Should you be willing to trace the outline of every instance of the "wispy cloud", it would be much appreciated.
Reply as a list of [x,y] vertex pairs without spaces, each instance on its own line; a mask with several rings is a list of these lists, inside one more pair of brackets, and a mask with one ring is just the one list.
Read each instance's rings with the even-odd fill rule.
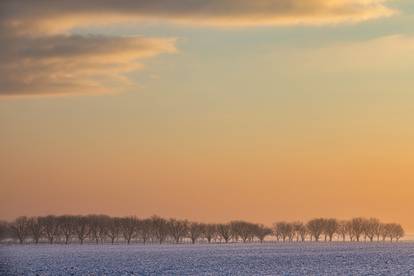
[[16,26],[29,26],[24,23],[30,23],[29,27],[48,27],[52,29],[67,28],[80,24],[102,23],[118,20],[148,20],[216,26],[252,26],[275,25],[310,24],[327,24],[345,22],[355,22],[393,15],[396,11],[386,5],[387,0],[254,0],[205,0],[201,1],[187,0],[139,0],[103,1],[96,0],[82,1],[77,0],[65,1],[42,0],[29,2],[19,1],[7,1],[2,2],[3,17]]
[[277,26],[303,24],[308,25],[335,24],[345,22],[357,22],[391,15],[396,12],[387,6],[385,0],[245,0],[207,0],[203,1],[185,0],[137,0],[111,1],[107,0],[67,1],[42,0],[36,1],[14,1],[6,0],[0,2],[0,55],[2,62],[0,66],[0,95],[18,95],[99,93],[110,92],[115,85],[123,87],[131,85],[123,73],[140,68],[139,60],[165,53],[175,52],[175,40],[162,38],[81,36],[71,34],[70,30],[74,27],[107,24],[131,21],[149,21],[197,26],[232,27],[259,26]]
[[38,37],[25,37],[18,36],[3,38],[3,47],[0,54],[2,62],[0,66],[0,94],[12,96],[21,95],[38,95],[42,94],[65,95],[115,92],[112,88],[116,86],[121,90],[134,84],[123,75],[127,72],[140,69],[142,65],[137,61],[164,53],[171,53],[175,51],[175,39],[133,37],[114,37],[63,35],[49,35]]

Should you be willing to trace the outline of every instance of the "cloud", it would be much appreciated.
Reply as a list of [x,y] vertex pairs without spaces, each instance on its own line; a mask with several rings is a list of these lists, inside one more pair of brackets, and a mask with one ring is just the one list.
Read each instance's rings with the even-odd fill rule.
[[345,22],[357,22],[391,15],[397,12],[386,5],[387,0],[253,0],[150,0],[124,0],[118,1],[98,0],[78,1],[80,0],[64,1],[43,0],[28,2],[7,0],[2,2],[3,17],[12,24],[24,26],[27,22],[33,27],[38,27],[54,29],[65,29],[81,24],[101,23],[122,20],[151,20],[196,25],[219,26],[260,26],[264,25],[321,24],[327,24]]
[[125,76],[127,72],[141,68],[140,60],[162,54],[176,52],[175,39],[135,37],[80,36],[71,34],[71,28],[133,21],[146,21],[179,24],[185,24],[189,26],[237,27],[254,26],[274,26],[302,24],[307,25],[335,24],[345,22],[357,22],[391,15],[396,12],[388,7],[385,0],[206,0],[122,0],[118,1],[102,0],[86,0],[56,1],[52,0],[22,1],[0,0],[0,57],[2,61],[0,65],[0,95],[10,95],[14,96],[48,94],[62,95],[92,93],[106,93],[133,85]]
[[51,94],[58,95],[104,93],[114,92],[112,88],[116,86],[122,89],[135,85],[123,75],[127,72],[140,69],[142,65],[137,61],[164,53],[175,53],[175,39],[132,37],[111,37],[67,35],[49,35],[40,37],[4,36],[0,38],[0,42],[3,46],[0,53],[1,62],[0,67],[0,95],[16,96],[20,95],[40,95]]

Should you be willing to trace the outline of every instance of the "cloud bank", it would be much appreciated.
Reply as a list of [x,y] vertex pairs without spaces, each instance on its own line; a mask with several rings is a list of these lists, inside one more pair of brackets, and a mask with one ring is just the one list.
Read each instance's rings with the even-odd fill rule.
[[192,26],[229,27],[303,25],[312,25],[335,24],[346,22],[358,22],[392,15],[396,12],[388,7],[385,0],[207,0],[127,0],[111,1],[107,0],[67,1],[40,0],[36,1],[17,1],[5,0],[0,2],[0,55],[2,62],[0,66],[0,95],[17,95],[105,93],[110,92],[113,87],[124,87],[133,84],[123,75],[127,72],[141,68],[138,60],[176,51],[174,39],[161,38],[81,36],[71,34],[71,28],[95,25],[110,24],[120,22],[133,22],[146,21]]

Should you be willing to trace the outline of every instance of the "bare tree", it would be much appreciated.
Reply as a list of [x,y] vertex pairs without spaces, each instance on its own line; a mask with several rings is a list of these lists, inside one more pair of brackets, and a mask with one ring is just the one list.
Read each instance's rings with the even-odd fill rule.
[[360,240],[360,238],[364,231],[364,224],[365,226],[364,219],[362,218],[353,218],[351,221],[351,230],[353,235],[358,243]]
[[[272,229],[260,224],[256,224],[244,221],[235,221],[225,224],[206,224],[174,219],[167,220],[157,216],[145,219],[139,219],[135,217],[114,218],[104,215],[72,216],[67,215],[57,216],[50,215],[43,217],[20,217],[11,223],[0,222],[0,242],[6,238],[11,237],[23,244],[30,236],[35,244],[46,237],[50,244],[63,240],[67,245],[73,237],[77,237],[82,245],[89,236],[89,241],[105,243],[110,240],[112,244],[120,237],[124,238],[128,245],[134,240],[141,241],[145,244],[148,240],[157,241],[161,244],[168,239],[178,243],[189,237],[194,244],[201,238],[206,239],[209,243],[213,240],[221,242],[223,240],[227,243],[231,240],[237,243],[240,238],[243,242],[252,242],[256,240],[263,242],[266,237],[272,234]],[[332,241],[335,234],[345,242],[347,235],[351,241],[360,241],[362,237],[372,242],[375,237],[379,240],[399,241],[405,234],[403,227],[396,223],[382,223],[376,218],[368,219],[360,217],[338,222],[335,218],[328,219],[320,218],[310,220],[306,225],[301,222],[276,222],[273,227],[273,233],[277,240],[290,241],[294,240],[303,242],[309,237],[310,241],[319,241],[323,234],[326,241]]]
[[58,217],[58,218],[60,226],[61,232],[63,235],[64,236],[65,244],[68,244],[70,241],[75,232],[76,222],[76,221],[75,217],[67,215],[66,215]]
[[183,237],[187,236],[189,229],[189,225],[188,221],[184,220],[171,219],[168,221],[168,225],[169,233],[176,243],[179,243]]
[[74,231],[81,244],[85,243],[84,242],[84,241],[89,234],[90,230],[90,225],[87,217],[82,216],[78,216],[76,217],[75,218],[75,226]]
[[208,243],[212,243],[211,242],[217,235],[217,226],[214,224],[206,224],[204,227],[204,231],[203,236],[207,239]]
[[281,238],[284,243],[287,239],[291,241],[293,239],[294,233],[294,229],[293,224],[292,224],[285,222],[278,222],[274,224],[274,229],[275,235],[276,235]]
[[9,234],[9,224],[5,221],[0,221],[0,242],[1,242],[7,238],[8,238]]
[[157,216],[153,216],[151,219],[152,223],[153,236],[157,239],[160,244],[161,244],[165,241],[168,236],[169,232],[169,228],[168,221],[162,218]]
[[38,244],[40,239],[43,234],[43,228],[37,217],[33,217],[28,219],[28,226],[30,234],[35,244]]
[[28,218],[25,216],[20,216],[22,217],[18,217],[12,224],[11,222],[10,228],[14,237],[18,239],[20,244],[24,243],[29,233],[29,225]]
[[394,232],[393,231],[394,238],[395,238],[397,242],[402,238],[405,236],[405,232],[403,228],[400,224],[395,224],[395,227],[393,228]]
[[296,235],[296,240],[304,242],[306,238],[307,232],[308,232],[306,226],[301,222],[295,222],[293,223],[292,224],[295,237]]
[[381,224],[379,220],[375,218],[371,218],[364,221],[364,233],[365,237],[369,239],[371,243],[372,241],[373,243],[374,238],[377,234],[379,231],[380,226]]
[[121,232],[123,236],[127,243],[129,245],[132,239],[136,234],[137,227],[139,222],[137,218],[133,217],[125,217],[121,219]]
[[140,220],[137,231],[139,236],[144,244],[150,239],[152,231],[153,228],[151,219],[142,219],[144,220]]
[[231,226],[228,224],[218,224],[217,227],[218,234],[224,239],[225,243],[228,243],[231,237],[232,231]]
[[39,223],[43,226],[44,232],[50,244],[53,244],[57,237],[59,236],[61,228],[60,227],[59,221],[57,217],[52,215],[48,215],[50,216],[43,217],[39,217]]
[[354,241],[354,237],[353,226],[352,221],[347,221],[345,226],[350,240],[352,242]]
[[346,221],[342,221],[338,222],[337,235],[338,233],[338,235],[342,240],[344,243],[346,240],[346,236],[348,232],[347,226],[348,222]]
[[117,239],[119,238],[121,231],[121,219],[116,217],[113,217],[106,221],[107,235],[109,238],[111,242],[111,244],[114,244]]
[[314,238],[316,242],[318,242],[323,231],[325,223],[325,220],[322,218],[317,218],[319,219],[314,219],[308,222],[307,224],[307,228],[312,237]]
[[328,236],[330,242],[331,241],[332,241],[334,234],[337,232],[338,228],[338,223],[336,219],[332,218],[328,219],[325,219],[324,223],[324,227],[323,231],[327,238]]
[[380,240],[381,236],[384,231],[384,225],[385,227],[384,223],[379,222],[379,224],[375,230],[375,235],[377,239],[378,243]]
[[255,227],[256,225],[252,223],[241,221],[234,221],[230,223],[232,229],[232,233],[233,237],[240,237],[244,243],[248,241],[248,240],[252,240],[255,234]]
[[392,243],[394,240],[399,241],[405,234],[404,230],[400,224],[393,223],[389,223],[385,225],[385,227],[387,230],[388,235]]
[[264,239],[268,236],[272,234],[272,229],[265,226],[261,224],[257,225],[256,224],[254,232],[255,236],[259,239],[260,243],[263,243]]
[[189,236],[193,244],[195,244],[197,240],[201,237],[202,237],[204,231],[205,225],[200,223],[195,222],[191,222],[189,225],[188,230]]

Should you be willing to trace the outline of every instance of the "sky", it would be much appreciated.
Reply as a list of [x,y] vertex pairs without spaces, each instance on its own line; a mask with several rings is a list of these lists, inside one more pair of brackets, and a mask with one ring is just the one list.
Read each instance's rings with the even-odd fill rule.
[[316,217],[333,217],[345,219],[357,216],[377,217],[387,222],[401,222],[408,232],[414,233],[414,185],[414,128],[414,77],[414,3],[410,0],[262,0],[254,1],[242,0],[64,1],[7,1],[0,1],[0,189],[0,218],[9,220],[21,215],[102,213],[112,215],[163,216],[210,222],[220,222],[241,219],[268,224],[281,220],[306,220]]

